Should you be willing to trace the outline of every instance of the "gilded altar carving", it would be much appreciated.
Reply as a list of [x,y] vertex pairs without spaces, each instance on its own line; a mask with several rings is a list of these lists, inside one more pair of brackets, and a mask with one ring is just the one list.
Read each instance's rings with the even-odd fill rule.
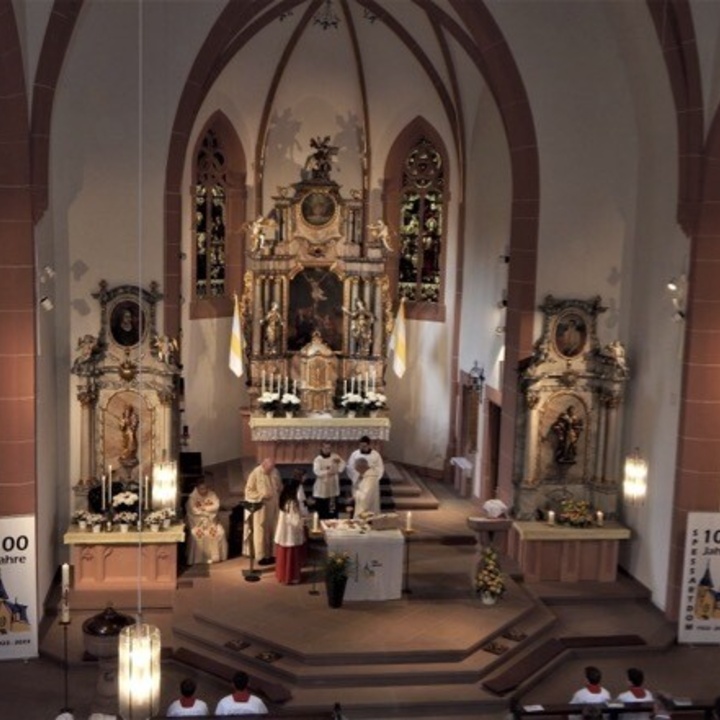
[[587,500],[611,517],[616,512],[618,479],[620,471],[620,429],[619,414],[629,373],[624,347],[616,340],[602,346],[598,336],[598,318],[605,310],[598,296],[588,300],[547,298],[539,308],[544,314],[542,334],[535,344],[533,355],[521,362],[519,368],[520,388],[525,400],[521,415],[521,441],[516,449],[514,478],[516,486],[515,511],[519,519],[529,519],[554,507],[558,497]]

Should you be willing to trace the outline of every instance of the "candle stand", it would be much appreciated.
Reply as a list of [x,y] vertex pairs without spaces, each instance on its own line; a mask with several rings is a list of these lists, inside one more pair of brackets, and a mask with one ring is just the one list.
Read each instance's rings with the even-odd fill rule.
[[410,538],[416,532],[412,529],[408,529],[407,527],[402,531],[405,538],[405,561],[403,587],[402,594],[411,594],[412,592],[409,585],[409,573],[410,551]]
[[[315,550],[311,552],[312,558],[312,567],[311,571],[312,575],[312,585],[308,595],[316,596],[320,594],[317,588],[317,559]],[[312,529],[308,531],[309,541],[317,540],[322,537],[322,532],[319,530]]]
[[68,628],[71,622],[68,615],[63,613],[59,622],[63,632],[63,662],[64,684],[64,701],[63,706],[60,710],[60,714],[67,713],[72,715],[73,711],[69,704],[69,684],[68,680],[69,676],[68,645]]

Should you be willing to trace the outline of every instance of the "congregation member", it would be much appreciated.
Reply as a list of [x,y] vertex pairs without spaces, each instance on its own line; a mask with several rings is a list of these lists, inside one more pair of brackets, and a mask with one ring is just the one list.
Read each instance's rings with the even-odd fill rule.
[[312,493],[319,518],[324,519],[336,518],[338,514],[338,500],[340,493],[340,483],[339,476],[345,469],[346,463],[338,454],[332,451],[331,443],[325,442],[321,445],[320,453],[313,460],[313,472],[316,478],[313,487]]
[[205,481],[200,479],[186,502],[186,516],[189,528],[187,563],[191,565],[201,563],[214,563],[226,560],[228,555],[228,544],[224,528],[218,520],[218,514],[220,507],[220,501],[218,495],[208,487]]
[[276,578],[281,584],[298,584],[301,580],[301,574],[306,554],[305,521],[308,515],[303,487],[305,472],[298,468],[294,470],[292,479],[285,484],[280,494],[278,520],[275,534]]
[[[601,671],[596,666],[587,666],[585,669],[585,675],[586,685],[575,692],[570,701],[570,704],[584,705],[603,704],[609,701],[611,697],[610,692],[601,685],[602,677]],[[580,716],[569,716],[572,718]]]
[[363,458],[374,471],[379,479],[382,479],[384,472],[384,465],[383,460],[379,452],[372,447],[370,437],[364,434],[359,441],[359,446],[350,456],[347,462],[347,473],[352,483],[353,488],[353,492],[360,478],[356,466],[359,459]]
[[191,678],[184,678],[180,684],[180,697],[172,702],[167,708],[166,717],[209,716],[209,711],[207,704],[202,700],[197,698],[195,695],[197,687],[195,681]]
[[281,479],[272,458],[265,458],[249,475],[246,483],[244,497],[246,501],[253,503],[260,503],[261,507],[252,514],[251,519],[253,531],[253,548],[248,548],[248,554],[252,550],[260,566],[271,565],[276,561],[273,555],[274,538],[278,515],[278,501],[282,485]]
[[358,518],[370,513],[375,514],[380,514],[380,477],[375,468],[371,466],[365,458],[359,457],[355,464],[355,470],[358,476],[358,480],[354,487],[353,494],[354,509],[353,517]]
[[248,675],[242,671],[237,671],[233,677],[233,691],[219,701],[215,710],[215,716],[228,716],[262,714],[268,714],[268,710],[264,702],[256,696],[251,694],[248,689],[249,679]]
[[[654,701],[652,693],[643,686],[644,682],[644,674],[639,668],[629,668],[627,671],[627,676],[629,688],[618,695],[617,701],[629,704],[633,703],[638,704],[644,703],[648,704]],[[638,713],[623,713],[623,720],[650,720],[650,712],[640,712]]]

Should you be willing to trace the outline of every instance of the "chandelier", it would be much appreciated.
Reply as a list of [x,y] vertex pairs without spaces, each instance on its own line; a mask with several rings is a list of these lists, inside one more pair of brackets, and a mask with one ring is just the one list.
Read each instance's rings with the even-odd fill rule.
[[646,460],[641,456],[638,448],[634,448],[636,449],[626,458],[624,468],[623,492],[625,499],[632,504],[643,501],[647,493],[647,483],[648,465]]

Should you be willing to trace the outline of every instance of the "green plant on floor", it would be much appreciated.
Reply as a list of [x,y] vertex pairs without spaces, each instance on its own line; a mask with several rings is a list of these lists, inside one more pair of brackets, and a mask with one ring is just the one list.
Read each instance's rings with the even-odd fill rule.
[[501,597],[506,592],[506,586],[501,570],[497,551],[492,547],[486,547],[482,550],[480,560],[477,567],[475,578],[475,590],[480,594],[487,594],[495,598]]

